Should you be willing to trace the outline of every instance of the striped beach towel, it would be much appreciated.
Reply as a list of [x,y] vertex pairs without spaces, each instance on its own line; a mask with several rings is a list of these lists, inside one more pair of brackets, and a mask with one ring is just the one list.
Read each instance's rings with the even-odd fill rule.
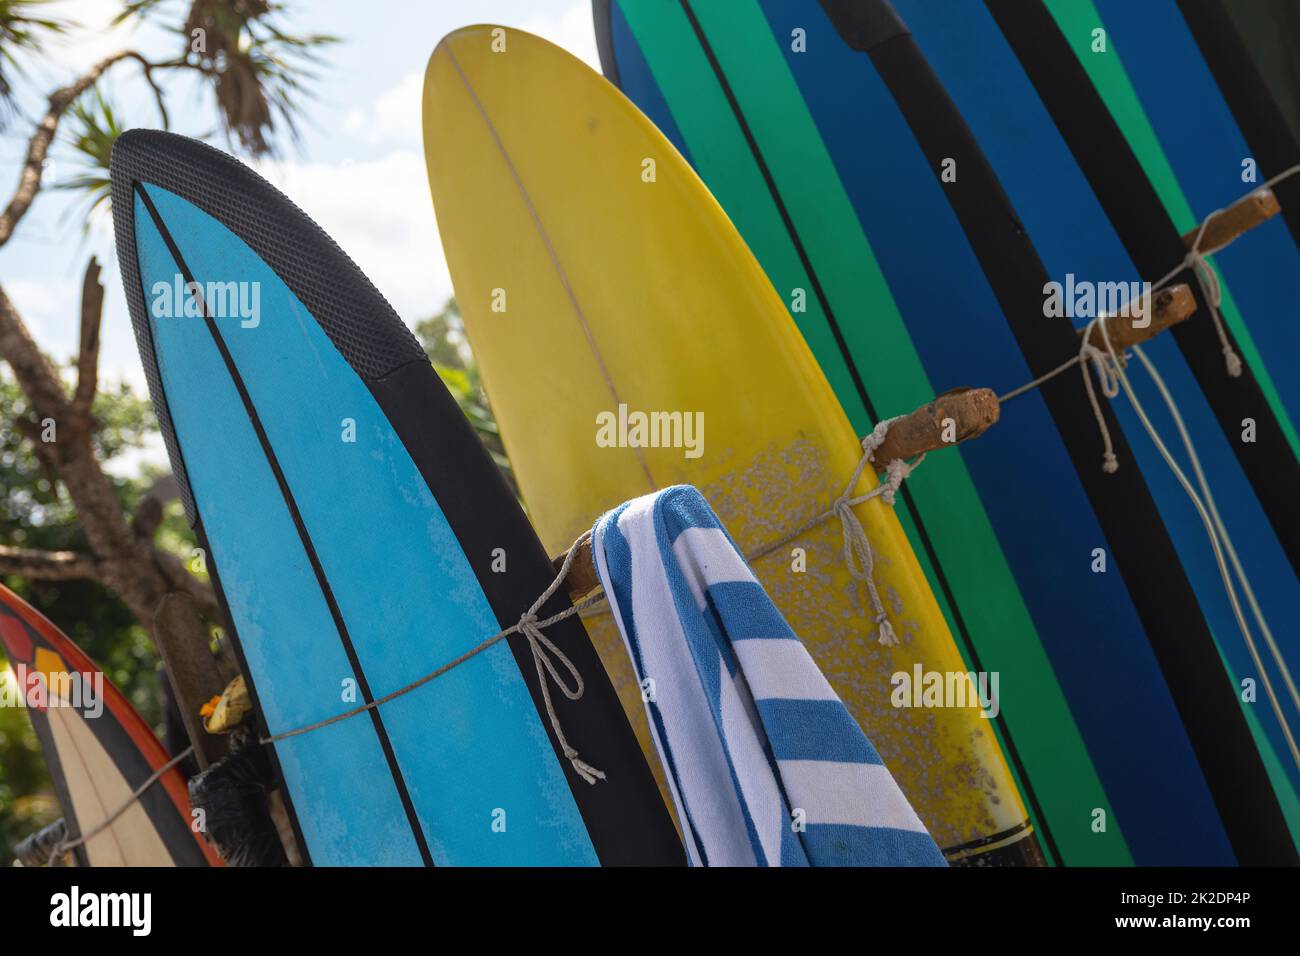
[[656,746],[664,765],[692,865],[725,866],[946,865],[942,855],[870,743],[757,580],[703,496],[692,487],[676,486],[632,501],[601,517],[593,530],[593,550],[599,577],[636,669]]

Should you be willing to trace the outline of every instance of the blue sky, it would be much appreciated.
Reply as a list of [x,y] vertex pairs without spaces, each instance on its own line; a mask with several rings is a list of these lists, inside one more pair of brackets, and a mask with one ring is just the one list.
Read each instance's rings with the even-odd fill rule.
[[[426,60],[440,37],[465,24],[493,22],[543,35],[597,67],[589,0],[368,0],[288,0],[283,22],[295,33],[324,32],[343,39],[329,50],[303,115],[301,144],[257,168],[309,214],[350,254],[409,324],[435,312],[452,292],[425,178],[420,127],[420,88]],[[90,253],[99,256],[107,288],[101,373],[107,380],[126,379],[143,390],[143,378],[130,329],[106,216],[98,217],[83,235],[81,207],[68,195],[45,190],[0,256],[0,280],[44,349],[58,360],[72,355],[76,345],[80,277]],[[38,115],[46,94],[103,56],[127,47],[157,58],[175,56],[175,35],[138,27],[108,29],[108,22],[122,5],[114,0],[63,0],[50,6],[54,14],[85,24],[29,71],[20,102],[27,116]],[[104,88],[132,126],[158,126],[158,114],[134,65],[118,65]],[[168,102],[174,131],[201,136],[212,129],[210,100],[196,86],[172,84]],[[9,201],[31,126],[18,119],[0,135],[0,203]],[[77,172],[64,153],[56,152],[50,174],[56,182]],[[162,461],[160,443],[146,457]]]

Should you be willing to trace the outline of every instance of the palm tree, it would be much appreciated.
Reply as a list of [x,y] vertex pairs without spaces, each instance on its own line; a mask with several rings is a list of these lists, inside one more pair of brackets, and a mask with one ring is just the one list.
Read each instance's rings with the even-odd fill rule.
[[0,0],[0,126],[4,125],[13,113],[14,79],[23,73],[23,56],[37,53],[43,44],[50,36],[64,32],[68,24],[57,19],[39,15],[51,0]]
[[[149,403],[123,389],[101,391],[98,381],[100,323],[104,292],[98,262],[91,256],[83,276],[79,353],[71,367],[57,368],[41,350],[0,281],[0,481],[5,513],[0,523],[0,575],[48,594],[66,626],[140,702],[154,676],[155,612],[167,594],[188,594],[193,626],[186,633],[208,635],[219,619],[206,575],[192,573],[177,556],[189,531],[178,518],[167,519],[161,496],[147,492],[149,478],[129,481],[108,474],[103,465],[126,447],[137,447],[153,424]],[[15,106],[16,91],[47,42],[80,26],[44,15],[49,0],[0,0],[0,126],[31,123],[18,181],[7,202],[0,195],[0,248],[10,241],[44,188],[68,189],[85,197],[84,215],[110,202],[108,166],[114,141],[130,124],[104,93],[101,80],[129,64],[152,93],[162,125],[168,127],[167,90],[171,76],[197,76],[209,92],[215,125],[232,148],[251,155],[267,154],[294,137],[294,123],[320,50],[334,39],[318,35],[294,36],[281,25],[281,5],[261,0],[142,0],[126,4],[119,19],[142,18],[171,31],[175,53],[157,60],[128,48],[101,59],[46,96],[44,113],[25,121]],[[25,720],[16,711],[0,724],[0,736],[7,739],[0,781],[0,865],[6,863],[7,843],[58,812],[52,800],[19,796],[47,788],[32,785],[39,760]],[[74,175],[54,185],[46,177],[47,161],[57,138],[63,136],[81,162]],[[56,423],[56,441],[43,440],[44,422]],[[157,716],[156,690],[147,709]]]

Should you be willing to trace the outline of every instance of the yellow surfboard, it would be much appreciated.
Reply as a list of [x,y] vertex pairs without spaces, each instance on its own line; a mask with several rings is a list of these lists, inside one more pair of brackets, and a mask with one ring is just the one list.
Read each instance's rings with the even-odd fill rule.
[[[751,555],[828,509],[851,477],[862,446],[777,293],[721,208],[666,138],[612,85],[567,52],[525,32],[477,25],[452,33],[439,44],[427,66],[423,107],[426,159],[438,223],[466,329],[532,520],[550,552],[561,553],[606,510],[631,498],[680,482],[703,491],[741,549]],[[873,742],[949,860],[1034,863],[1040,856],[1024,807],[991,725],[977,706],[923,707],[895,677],[968,672],[891,507],[875,498],[856,509],[877,556],[875,575],[899,644],[882,647],[863,583],[848,573],[838,519],[822,524],[753,564],[754,570]],[[641,697],[623,643],[607,613],[585,621],[648,754],[653,754]],[[876,484],[868,468],[858,492]]]

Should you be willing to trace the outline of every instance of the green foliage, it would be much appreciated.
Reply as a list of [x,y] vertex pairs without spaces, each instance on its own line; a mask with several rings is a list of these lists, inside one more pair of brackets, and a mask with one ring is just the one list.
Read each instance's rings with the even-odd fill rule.
[[[158,728],[162,721],[158,661],[152,644],[129,610],[109,591],[91,581],[36,582],[10,577],[4,582],[59,626],[104,672],[106,676],[126,696],[151,726]],[[0,834],[0,866],[8,865],[13,844],[61,815],[40,747],[23,707],[0,707]],[[12,679],[9,664],[0,650],[0,681]]]
[[[31,581],[10,577],[4,582],[52,620],[94,659],[153,725],[160,721],[154,653],[144,632],[120,600],[96,583],[83,581],[59,582]],[[11,430],[3,430],[0,439],[0,543],[35,549],[85,551],[89,549],[72,503],[45,476],[28,442]],[[92,411],[100,426],[93,440],[99,460],[108,466],[109,478],[126,512],[130,515],[158,475],[150,470],[129,478],[114,474],[113,464],[128,452],[141,449],[157,428],[150,402],[123,384],[101,387]],[[158,537],[177,553],[185,556],[195,541],[176,504]],[[0,404],[22,415],[26,400],[8,373],[0,367]]]
[[[0,867],[9,865],[12,858],[11,848],[23,838],[59,817],[61,812],[49,784],[48,777],[35,733],[22,708],[4,707],[0,709],[0,752],[5,756],[0,762]],[[0,656],[0,683],[13,678]]]
[[112,148],[117,138],[128,127],[97,87],[93,92],[70,108],[67,122],[71,138],[71,145],[82,161],[83,173],[56,185],[57,189],[85,192],[89,201],[85,214],[87,228],[90,215],[97,207],[109,200],[111,195],[110,160]]
[[65,32],[67,24],[60,20],[40,15],[52,0],[0,0],[0,129],[13,112],[13,79],[22,73],[22,65],[19,55],[21,51],[36,52],[50,36]]
[[[147,18],[171,33],[175,57],[162,61],[136,59],[163,112],[166,80],[175,75],[199,76],[212,90],[216,117],[230,140],[254,155],[272,152],[278,127],[294,135],[294,117],[319,63],[319,49],[336,41],[327,35],[292,35],[280,24],[285,5],[267,0],[131,0],[117,19]],[[11,577],[4,582],[52,620],[86,651],[154,727],[161,722],[157,659],[145,633],[115,594],[90,581],[38,582]],[[30,406],[5,367],[0,366],[0,544],[47,550],[89,550],[74,507],[45,472],[29,444],[10,427],[19,416],[31,417]],[[59,815],[39,747],[23,710],[0,707],[0,866],[10,863],[10,844]],[[130,515],[160,474],[131,463],[130,453],[144,447],[157,430],[149,402],[123,385],[110,388],[102,384],[93,411],[99,427],[92,442],[126,512]],[[83,165],[76,176],[58,187],[84,193],[87,217],[109,199],[109,160],[115,139],[130,125],[96,86],[69,109],[63,134]],[[22,74],[22,61],[38,56],[45,42],[71,25],[42,15],[49,0],[0,0],[0,129],[13,108],[13,80]],[[194,540],[178,502],[171,502],[155,540],[159,546],[187,559]],[[492,424],[474,383],[462,381],[467,409],[474,401],[484,429]],[[0,680],[8,667],[0,655]]]
[[[3,582],[53,621],[96,662],[153,727],[162,724],[157,656],[144,630],[114,593],[91,581],[31,581],[10,576]],[[0,543],[47,550],[85,550],[87,545],[72,504],[46,477],[28,442],[11,429],[0,430]],[[0,865],[4,865],[13,842],[58,817],[58,809],[36,738],[22,709],[0,707]],[[141,448],[157,428],[150,403],[123,384],[101,387],[92,410],[101,427],[93,440],[100,460],[111,466],[126,453]],[[185,554],[194,542],[177,504],[160,531],[158,542]],[[157,476],[147,473],[130,479],[109,474],[120,500],[130,514]],[[0,406],[15,417],[28,414],[25,398],[5,367],[0,366]],[[0,652],[0,675],[8,667]]]
[[[6,369],[0,365],[0,404],[8,413],[0,430],[0,543],[55,550],[85,550],[87,546],[72,503],[49,480],[27,441],[8,422],[30,415],[27,400]],[[92,412],[100,426],[91,442],[102,463],[108,463],[127,452],[143,448],[157,428],[150,401],[135,394],[126,383],[101,384]],[[132,479],[109,475],[121,502],[130,513],[156,476],[145,474]]]
[[447,301],[441,312],[417,324],[415,333],[443,382],[450,391],[513,490],[517,491],[513,474],[479,374],[479,370],[465,335],[463,322],[456,302],[454,298]]

